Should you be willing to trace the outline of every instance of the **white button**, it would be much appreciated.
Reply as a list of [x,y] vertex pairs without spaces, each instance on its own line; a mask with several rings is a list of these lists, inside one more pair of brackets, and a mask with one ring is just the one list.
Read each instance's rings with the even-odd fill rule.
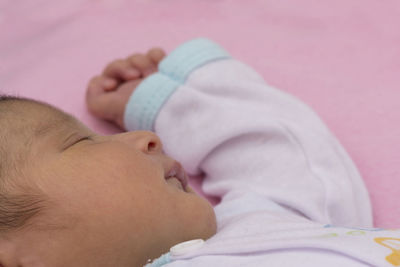
[[203,239],[193,239],[195,240],[186,241],[178,244],[170,248],[170,252],[172,256],[179,256],[185,254],[189,252],[194,251],[202,247],[204,244],[205,243]]

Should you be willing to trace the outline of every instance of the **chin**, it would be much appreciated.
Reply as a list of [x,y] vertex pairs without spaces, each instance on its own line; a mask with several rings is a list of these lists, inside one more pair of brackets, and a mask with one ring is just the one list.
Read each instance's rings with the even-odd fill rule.
[[[198,228],[197,237],[191,239],[200,238],[206,240],[210,238],[216,234],[217,230],[217,225],[216,216],[213,208],[211,204],[205,199],[201,197],[200,197],[204,202],[204,206],[201,213],[202,217],[198,219],[200,219],[197,223]],[[198,223],[201,222],[203,223]]]
[[217,225],[216,216],[213,207],[209,204],[211,208],[211,217],[209,221],[209,226],[208,224],[207,230],[203,239],[205,240],[212,237],[213,236],[217,233]]
[[217,225],[216,216],[212,205],[208,201],[208,200],[199,195],[193,190],[188,188],[190,193],[186,193],[184,196],[185,200],[180,200],[185,203],[184,208],[178,215],[180,217],[179,222],[181,222],[180,226],[176,230],[178,234],[181,243],[182,242],[194,239],[201,239],[205,240],[215,235],[217,231]]

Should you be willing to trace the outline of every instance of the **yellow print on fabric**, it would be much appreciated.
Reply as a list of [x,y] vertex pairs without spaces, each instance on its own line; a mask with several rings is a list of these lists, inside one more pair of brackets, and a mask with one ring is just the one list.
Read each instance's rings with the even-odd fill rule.
[[[378,237],[373,240],[380,245],[384,246],[393,252],[384,259],[388,262],[394,266],[400,266],[400,239],[391,237]],[[400,229],[393,229],[371,228],[343,228],[345,229],[349,229],[353,230],[343,234],[347,236],[351,235],[352,236],[358,236],[366,234],[366,232],[392,231],[396,232],[400,231]],[[335,233],[328,233],[318,237],[327,238],[337,237],[341,234]],[[338,228],[342,227],[336,227],[332,225],[328,224],[323,226],[325,228],[329,228],[333,229]]]
[[392,249],[392,253],[385,258],[388,262],[395,266],[400,266],[400,239],[396,238],[384,237],[377,237],[379,238],[375,238],[374,241],[381,245],[390,249],[391,251]]

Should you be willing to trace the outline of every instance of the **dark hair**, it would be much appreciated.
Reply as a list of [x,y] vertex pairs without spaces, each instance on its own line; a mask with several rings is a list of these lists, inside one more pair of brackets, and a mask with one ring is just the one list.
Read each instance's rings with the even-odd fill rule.
[[23,174],[22,167],[23,157],[21,152],[10,143],[10,138],[16,130],[11,122],[20,120],[17,113],[12,112],[16,102],[23,104],[27,102],[37,102],[35,100],[14,96],[6,95],[0,95],[0,234],[20,229],[28,224],[28,222],[44,208],[44,200],[43,195],[33,188],[29,187],[25,183],[21,183]]

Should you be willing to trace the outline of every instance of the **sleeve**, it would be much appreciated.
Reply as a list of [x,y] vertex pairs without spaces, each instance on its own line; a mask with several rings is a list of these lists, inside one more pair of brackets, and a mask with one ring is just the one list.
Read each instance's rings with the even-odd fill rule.
[[165,152],[182,163],[189,174],[204,174],[203,191],[207,194],[221,197],[222,201],[231,200],[249,192],[261,195],[283,207],[314,221],[338,225],[371,227],[372,223],[371,207],[367,190],[354,164],[338,141],[314,112],[298,99],[265,83],[262,77],[245,64],[231,58],[229,54],[218,45],[206,39],[195,39],[180,46],[160,63],[159,72],[150,76],[144,80],[131,96],[125,111],[125,124],[128,130],[151,130],[156,132],[163,142]]

